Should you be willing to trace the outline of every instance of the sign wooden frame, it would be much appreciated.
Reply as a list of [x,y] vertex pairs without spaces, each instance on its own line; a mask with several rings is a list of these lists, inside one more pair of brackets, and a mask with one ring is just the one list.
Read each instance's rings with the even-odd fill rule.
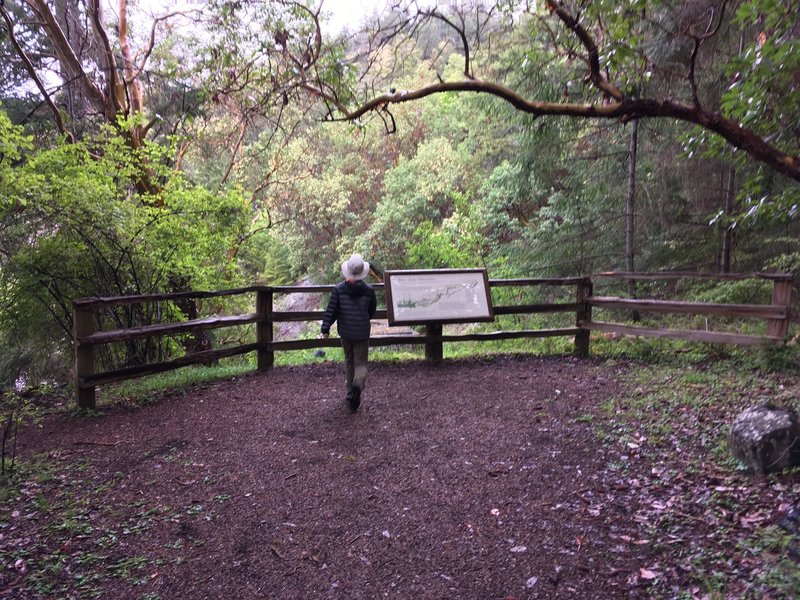
[[442,269],[440,270],[406,270],[386,271],[384,287],[389,325],[432,324],[479,322],[489,322],[495,320],[486,269]]

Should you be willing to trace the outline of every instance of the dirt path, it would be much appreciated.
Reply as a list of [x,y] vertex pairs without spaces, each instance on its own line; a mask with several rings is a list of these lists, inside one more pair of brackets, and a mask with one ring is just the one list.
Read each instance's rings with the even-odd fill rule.
[[[565,358],[504,357],[429,365],[423,363],[373,364],[360,412],[350,415],[341,393],[341,365],[331,364],[284,368],[190,390],[135,409],[114,408],[100,417],[50,419],[38,433],[29,434],[21,456],[43,451],[65,476],[28,494],[46,494],[49,512],[18,512],[0,538],[6,553],[16,544],[26,544],[25,581],[7,568],[1,583],[18,593],[58,554],[83,560],[64,559],[54,588],[63,597],[171,600],[278,598],[611,598],[648,597],[638,573],[648,565],[650,548],[632,542],[642,537],[627,497],[616,490],[606,468],[617,456],[593,434],[591,421],[600,404],[619,391],[618,371],[595,361]],[[69,509],[72,521],[65,526],[48,522],[49,515]]]

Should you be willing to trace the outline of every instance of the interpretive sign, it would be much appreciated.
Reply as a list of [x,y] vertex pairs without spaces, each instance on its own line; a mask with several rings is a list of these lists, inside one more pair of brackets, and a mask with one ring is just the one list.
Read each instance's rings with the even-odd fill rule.
[[384,287],[387,305],[388,320],[390,325],[412,324],[449,323],[492,321],[494,317],[486,269],[446,269],[444,270],[408,270],[386,271]]

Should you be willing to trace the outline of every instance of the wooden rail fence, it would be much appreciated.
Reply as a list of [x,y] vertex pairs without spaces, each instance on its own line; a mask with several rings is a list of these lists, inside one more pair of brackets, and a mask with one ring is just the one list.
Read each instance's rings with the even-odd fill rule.
[[590,295],[586,300],[590,307],[622,310],[640,313],[666,313],[765,319],[767,323],[766,336],[759,336],[707,330],[681,330],[644,327],[612,322],[600,322],[590,318],[579,322],[579,326],[587,330],[622,334],[677,339],[699,342],[726,343],[741,345],[757,345],[767,343],[782,343],[788,334],[793,280],[791,274],[762,273],[748,274],[704,274],[679,272],[657,273],[630,273],[611,272],[593,274],[594,279],[608,278],[639,281],[694,279],[698,280],[731,281],[757,278],[772,282],[773,286],[771,304],[732,304],[636,299]]
[[[575,353],[580,356],[588,356],[591,331],[682,339],[718,343],[751,344],[782,343],[788,334],[792,288],[792,275],[774,273],[717,275],[690,273],[621,273],[613,272],[584,277],[490,280],[489,288],[539,286],[575,286],[575,301],[519,305],[494,305],[494,315],[570,312],[575,314],[575,325],[571,327],[449,334],[443,334],[442,325],[427,325],[425,333],[417,335],[377,335],[370,339],[370,346],[424,345],[427,360],[438,361],[443,357],[443,343],[566,336],[574,337]],[[310,339],[274,340],[274,324],[284,322],[321,320],[325,311],[274,311],[274,296],[287,294],[330,293],[332,285],[313,286],[258,286],[210,292],[190,292],[80,299],[73,302],[74,371],[78,408],[95,408],[96,386],[251,352],[257,352],[257,369],[266,370],[274,365],[274,352],[339,346],[338,339]],[[761,278],[773,282],[772,302],[768,305],[748,304],[720,304],[625,298],[593,295],[593,278],[629,280],[709,279],[722,280]],[[201,331],[252,324],[256,326],[256,341],[225,348],[199,351],[166,361],[124,367],[102,372],[95,372],[94,348],[100,345],[161,336],[192,334]],[[105,308],[134,304],[254,295],[255,312],[241,315],[207,317],[172,323],[163,323],[103,331],[98,329],[99,311]],[[592,308],[632,311],[643,313],[677,313],[767,319],[766,337],[723,332],[661,329],[593,320]],[[387,311],[383,307],[375,313],[375,319],[386,319]],[[382,284],[375,284],[376,291],[382,291]]]

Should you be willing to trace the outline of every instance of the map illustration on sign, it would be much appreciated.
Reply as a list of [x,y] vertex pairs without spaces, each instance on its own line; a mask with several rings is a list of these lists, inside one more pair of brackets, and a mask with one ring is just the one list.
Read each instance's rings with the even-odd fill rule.
[[390,324],[472,322],[494,320],[490,297],[488,293],[488,280],[484,269],[465,270],[407,271],[387,271],[385,285],[387,301],[387,310]]

